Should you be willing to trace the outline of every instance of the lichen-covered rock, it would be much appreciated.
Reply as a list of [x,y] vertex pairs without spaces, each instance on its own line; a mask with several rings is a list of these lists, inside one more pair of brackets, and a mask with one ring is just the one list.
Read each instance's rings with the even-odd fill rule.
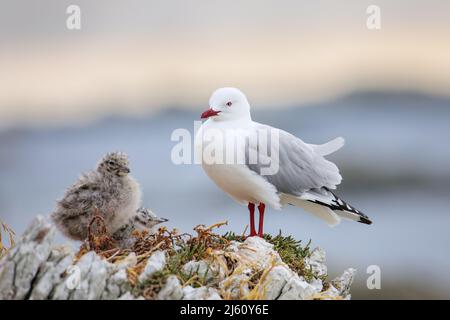
[[352,268],[348,268],[348,269],[344,271],[342,275],[338,277],[331,281],[331,282],[334,287],[338,289],[339,295],[344,297],[345,299],[349,299],[351,298],[350,293],[350,288],[353,282],[354,277],[356,273],[356,269]]
[[248,237],[245,241],[241,243],[237,242],[233,242],[228,246],[229,255],[237,260],[239,264],[244,265],[251,265],[257,268],[262,269],[266,269],[274,263],[282,263],[281,259],[278,253],[273,250],[273,245],[269,243],[263,239],[259,237]]
[[[224,293],[226,297],[234,299],[244,298],[252,294],[248,286],[249,281],[252,276],[257,273],[262,273],[261,279],[254,290],[253,297],[270,300],[277,299],[312,299],[314,295],[320,292],[323,286],[322,282],[319,278],[315,278],[309,283],[288,267],[282,260],[279,254],[273,250],[273,246],[262,238],[252,237],[247,239],[242,243],[231,243],[230,248],[233,258],[238,260],[239,267],[226,279],[220,283],[220,287]],[[323,251],[317,251],[309,261],[311,268],[318,276],[323,274],[325,268],[321,265],[324,260],[324,255]]]
[[119,298],[122,293],[128,293],[132,288],[132,287],[128,279],[127,273],[125,268],[121,268],[116,272],[112,274],[106,283],[104,290],[101,296],[101,299],[110,300]]
[[263,299],[270,300],[280,299],[281,300],[303,300],[312,299],[314,295],[320,292],[322,284],[321,280],[316,279],[320,284],[316,283],[314,286],[291,270],[283,262],[271,269],[260,283],[260,293],[259,297]]
[[323,288],[323,283],[321,279],[315,278],[308,282],[317,292],[321,292]]
[[143,271],[140,275],[139,280],[141,283],[146,281],[147,280],[152,277],[153,274],[163,269],[166,263],[166,253],[163,251],[159,250],[155,252],[148,258],[147,263]]
[[165,286],[161,289],[157,296],[157,299],[162,300],[181,300],[183,297],[183,289],[178,278],[176,276],[172,275],[166,279],[166,281]]
[[183,272],[189,277],[195,274],[206,284],[208,284],[214,281],[217,282],[223,280],[226,274],[226,262],[224,261],[218,262],[217,260],[209,261],[201,260],[199,261],[190,261],[183,266]]
[[273,300],[278,299],[287,283],[293,276],[293,272],[286,267],[287,266],[281,265],[277,265],[270,270],[261,283],[260,291],[264,299]]
[[243,297],[247,297],[250,293],[249,283],[252,273],[252,269],[241,266],[241,267],[235,269],[233,273],[219,283],[219,287],[221,291],[223,296],[227,299],[231,299],[235,300]]
[[281,294],[278,299],[283,300],[306,300],[313,299],[315,295],[320,292],[316,288],[304,280],[297,275],[295,275],[289,279],[286,284],[283,288]]
[[[349,268],[343,274],[330,282],[325,281],[327,270],[325,263],[325,252],[318,248],[310,252],[299,247],[294,247],[295,257],[299,258],[301,263],[292,263],[292,254],[286,261],[286,251],[280,253],[274,250],[274,245],[259,237],[249,237],[242,242],[225,240],[223,246],[216,246],[207,250],[199,257],[204,260],[182,261],[176,275],[168,272],[173,269],[173,259],[174,251],[154,251],[146,261],[140,252],[138,257],[135,252],[121,252],[120,258],[102,255],[91,251],[76,257],[69,247],[53,247],[55,228],[39,215],[33,222],[16,245],[0,262],[0,299],[113,299],[130,300],[147,298],[167,300],[234,299],[351,299],[350,289],[356,269]],[[148,294],[144,290],[149,288],[158,288]],[[279,247],[279,242],[273,242]]]
[[350,287],[353,281],[354,276],[356,272],[356,269],[350,268],[345,270],[343,274],[331,281],[327,290],[319,293],[318,297],[325,300],[338,299],[348,300],[351,299],[350,291]]
[[91,300],[100,298],[106,286],[106,280],[112,272],[113,267],[102,259],[94,252],[89,252],[83,256],[77,264],[80,268],[82,270],[81,275],[80,288],[73,291],[71,295],[73,299],[86,299]]
[[120,267],[131,268],[135,266],[136,266],[137,262],[137,257],[135,253],[133,252],[131,252],[127,257],[118,263],[119,268]]
[[55,286],[50,297],[51,299],[60,300],[68,299],[73,300],[115,299],[118,299],[126,293],[131,291],[132,287],[126,272],[127,264],[112,264],[101,258],[94,252],[88,252],[80,258],[80,259],[75,265],[71,265],[67,268],[65,277]]
[[73,254],[68,247],[63,247],[59,248],[53,249],[49,258],[42,266],[40,272],[36,278],[35,283],[33,287],[31,292],[30,299],[35,300],[39,300],[48,299],[49,296],[54,287],[59,283],[60,283],[64,273],[71,264],[72,266],[73,258],[74,258]]
[[216,289],[209,287],[201,286],[203,287],[195,288],[189,285],[183,288],[183,299],[186,300],[222,300],[222,299],[219,293]]
[[51,253],[55,230],[42,216],[38,216],[28,228],[25,232],[23,237],[9,253],[4,257],[0,263],[0,299],[23,299],[28,298],[32,289],[31,285],[38,275],[39,268],[47,261]]
[[321,248],[317,247],[311,253],[310,257],[305,258],[305,263],[307,268],[311,268],[313,272],[319,276],[322,276],[327,275],[327,267],[325,264],[325,252]]
[[206,282],[208,282],[212,279],[214,278],[214,272],[213,272],[211,264],[209,264],[205,261],[201,260],[202,261],[190,261],[183,266],[183,272],[188,276],[192,276],[190,275],[196,274]]
[[137,297],[133,296],[130,292],[126,292],[126,293],[119,297],[117,300],[145,300],[145,298],[141,296]]

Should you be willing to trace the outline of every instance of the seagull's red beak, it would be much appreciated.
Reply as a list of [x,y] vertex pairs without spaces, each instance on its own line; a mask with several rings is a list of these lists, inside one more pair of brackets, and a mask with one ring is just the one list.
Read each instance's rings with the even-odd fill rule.
[[206,119],[212,116],[215,116],[219,114],[220,112],[221,111],[216,111],[211,108],[209,108],[209,109],[202,113],[201,115],[201,119]]

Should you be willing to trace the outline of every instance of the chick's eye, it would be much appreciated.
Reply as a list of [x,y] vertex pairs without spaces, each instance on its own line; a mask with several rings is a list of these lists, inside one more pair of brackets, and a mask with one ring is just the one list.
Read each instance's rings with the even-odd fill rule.
[[229,107],[232,105],[232,102],[230,101],[225,104]]

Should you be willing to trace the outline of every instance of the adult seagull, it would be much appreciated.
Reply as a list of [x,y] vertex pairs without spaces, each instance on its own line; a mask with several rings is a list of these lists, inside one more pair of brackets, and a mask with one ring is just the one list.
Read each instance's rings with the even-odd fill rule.
[[[331,226],[337,225],[342,217],[366,224],[373,223],[367,216],[341,199],[332,192],[342,180],[339,170],[335,164],[323,158],[344,146],[344,139],[340,137],[320,145],[308,144],[288,132],[252,121],[249,104],[245,95],[237,88],[220,88],[213,93],[209,101],[209,109],[201,114],[201,119],[207,119],[200,128],[195,139],[196,152],[202,156],[202,168],[215,183],[235,200],[248,206],[250,217],[250,236],[263,236],[264,213],[266,205],[279,209],[288,204],[300,207],[324,220]],[[256,234],[254,214],[257,205],[259,213],[259,228]],[[274,164],[275,169],[263,171]]]

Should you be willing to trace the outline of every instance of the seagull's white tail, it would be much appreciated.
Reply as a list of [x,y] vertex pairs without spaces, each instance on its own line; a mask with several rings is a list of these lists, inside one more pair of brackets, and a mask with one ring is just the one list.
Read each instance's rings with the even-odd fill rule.
[[325,156],[335,152],[344,146],[345,142],[344,138],[340,137],[338,137],[326,143],[319,145],[311,145],[316,153],[320,154],[321,156]]
[[353,220],[361,223],[368,224],[372,223],[368,216],[351,206],[338,197],[326,188],[323,188],[319,190],[311,190],[304,193],[300,196],[296,196],[284,194],[283,193],[281,198],[283,202],[300,207],[326,221],[331,226],[337,225],[340,221],[341,217]]
[[308,212],[313,214],[319,218],[323,220],[330,226],[335,226],[339,224],[341,220],[340,216],[338,215],[328,207],[315,203],[308,201],[296,196],[286,194],[282,194],[280,198],[283,204],[290,204],[302,208]]

